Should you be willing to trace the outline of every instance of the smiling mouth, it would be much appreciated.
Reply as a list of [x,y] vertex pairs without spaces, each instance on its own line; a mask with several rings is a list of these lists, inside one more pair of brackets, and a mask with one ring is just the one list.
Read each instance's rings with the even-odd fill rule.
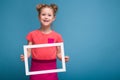
[[45,22],[49,22],[49,20],[42,20]]

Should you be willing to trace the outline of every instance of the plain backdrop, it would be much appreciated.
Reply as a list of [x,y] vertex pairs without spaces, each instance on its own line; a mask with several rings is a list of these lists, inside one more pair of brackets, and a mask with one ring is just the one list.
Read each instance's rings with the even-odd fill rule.
[[59,73],[59,80],[120,80],[120,0],[0,0],[0,80],[28,80],[29,76],[26,76],[25,73],[24,63],[20,61],[20,56],[23,52],[23,45],[27,44],[26,38],[25,38],[27,34],[31,31],[39,28],[40,24],[38,19],[38,15],[36,9],[36,5],[40,3],[44,3],[48,4],[52,3],[56,3],[59,7],[58,14],[57,12],[56,20],[53,24],[52,28],[56,31],[61,34],[64,40],[65,50],[65,54],[70,56],[70,60],[67,64],[66,62],[67,72],[61,73]]

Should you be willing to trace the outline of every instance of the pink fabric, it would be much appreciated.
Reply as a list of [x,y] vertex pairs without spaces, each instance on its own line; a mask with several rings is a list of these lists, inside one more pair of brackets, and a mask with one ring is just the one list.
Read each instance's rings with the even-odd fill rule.
[[[30,69],[31,72],[34,71],[47,70],[56,69],[56,59],[52,60],[38,60],[32,59],[31,66],[31,71]],[[47,73],[49,74],[44,74],[32,75],[30,76],[30,80],[58,80],[58,78],[57,73]]]
[[[36,71],[45,70],[56,69],[56,54],[57,48],[55,47],[46,47],[44,48],[38,48],[38,49],[36,48],[32,49],[32,57],[31,66],[31,70],[29,71]],[[46,34],[43,33],[39,30],[35,30],[31,32],[26,36],[26,38],[30,43],[31,41],[33,45],[38,44],[47,44],[63,42],[63,40],[61,35],[54,31],[50,32],[52,33]],[[30,76],[30,80],[58,80],[58,78],[57,73],[51,73],[47,74],[43,74],[33,75]]]
[[[61,35],[54,31],[50,32],[49,34],[45,34],[43,33],[39,30],[35,30],[31,32],[26,36],[26,37],[28,41],[32,42],[33,46],[35,44],[46,44],[63,42]],[[56,47],[45,47],[43,48],[32,48],[32,58],[40,60],[47,60],[56,59],[56,50],[57,52]]]

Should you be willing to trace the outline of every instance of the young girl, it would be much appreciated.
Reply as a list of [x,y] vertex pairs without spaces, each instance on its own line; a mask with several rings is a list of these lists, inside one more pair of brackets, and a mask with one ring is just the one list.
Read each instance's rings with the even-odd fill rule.
[[[35,30],[29,33],[26,37],[28,41],[28,45],[40,44],[44,44],[55,43],[63,42],[61,35],[51,29],[51,25],[55,19],[56,18],[56,14],[58,7],[54,4],[49,5],[45,4],[38,4],[36,8],[38,12],[38,17],[41,24],[41,25],[40,29]],[[31,67],[30,71],[34,71],[47,70],[54,69],[58,68],[56,66],[56,58],[60,59],[60,60],[62,59],[60,47],[49,47],[45,48],[40,48],[42,49],[38,48],[28,49],[28,56],[29,58],[32,54]],[[43,74],[33,75],[30,76],[30,80],[58,80],[58,78],[57,73],[51,73],[47,74]],[[66,62],[70,59],[69,58],[68,56],[65,56],[65,60]],[[21,60],[24,61],[24,55],[21,55]]]

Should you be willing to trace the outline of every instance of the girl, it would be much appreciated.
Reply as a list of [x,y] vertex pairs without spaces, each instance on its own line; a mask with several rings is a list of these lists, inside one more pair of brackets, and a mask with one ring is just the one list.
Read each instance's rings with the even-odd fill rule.
[[[28,45],[40,44],[44,44],[55,43],[63,42],[61,35],[51,29],[51,25],[55,19],[56,18],[56,14],[58,7],[54,4],[49,5],[45,4],[38,4],[36,8],[38,12],[38,17],[41,24],[41,25],[40,29],[35,30],[29,33],[26,37],[26,38],[28,41]],[[33,71],[46,70],[52,69],[56,69],[56,57],[61,60],[62,59],[60,47],[48,47],[46,48],[38,48],[28,49],[28,57],[30,57],[32,55],[31,65],[31,69],[29,70]],[[30,77],[30,80],[58,80],[58,78],[57,73],[50,73],[48,74],[31,75]],[[67,56],[65,56],[65,60],[66,62],[69,61],[69,57]],[[21,60],[24,61],[24,55],[21,55]],[[32,51],[32,54],[31,53]]]

